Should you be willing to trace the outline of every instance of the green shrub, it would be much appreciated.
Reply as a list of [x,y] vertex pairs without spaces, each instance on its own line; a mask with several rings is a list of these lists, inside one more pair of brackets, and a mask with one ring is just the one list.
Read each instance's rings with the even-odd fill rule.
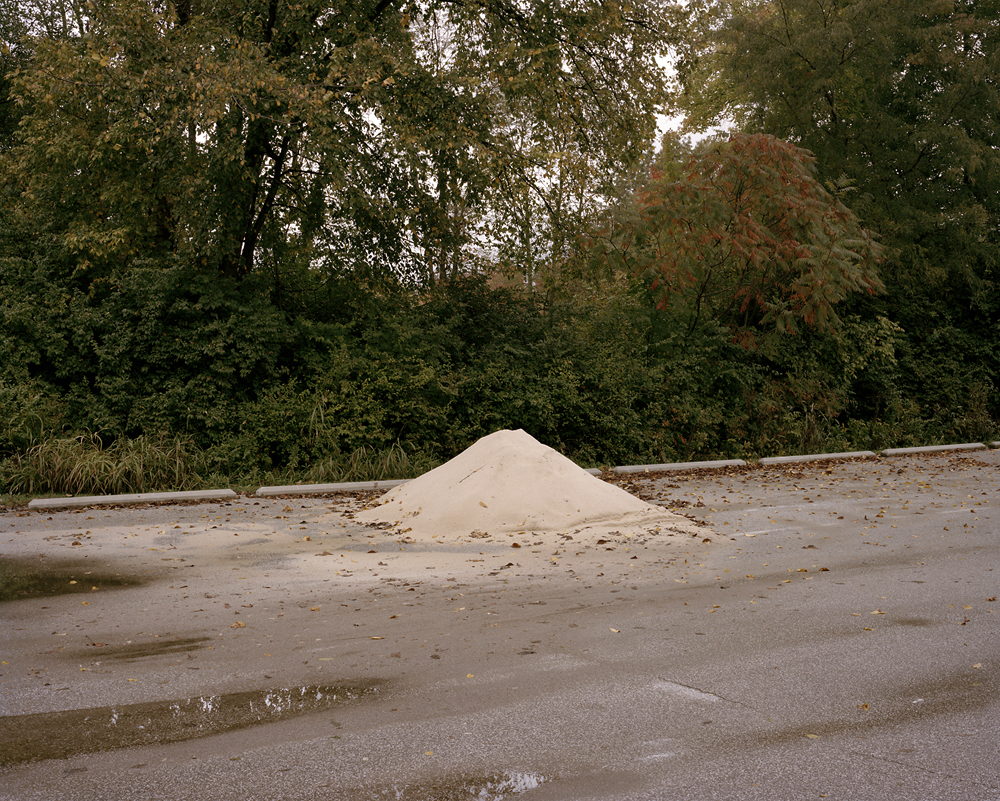
[[9,383],[0,378],[0,457],[22,452],[38,442],[49,432],[60,432],[67,424],[65,403],[49,388],[35,380],[28,380],[23,383]]

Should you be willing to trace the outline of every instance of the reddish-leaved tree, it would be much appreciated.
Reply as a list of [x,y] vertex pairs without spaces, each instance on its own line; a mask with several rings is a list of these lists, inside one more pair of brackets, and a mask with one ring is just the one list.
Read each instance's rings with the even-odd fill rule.
[[686,164],[668,161],[677,154],[667,152],[627,212],[620,217],[605,252],[648,287],[658,308],[683,310],[694,329],[706,316],[731,327],[736,341],[751,349],[760,346],[760,339],[797,331],[802,324],[823,331],[835,331],[840,321],[833,307],[850,292],[876,293],[883,288],[875,270],[882,250],[849,209],[815,179],[813,155],[773,136],[737,134],[690,154]]

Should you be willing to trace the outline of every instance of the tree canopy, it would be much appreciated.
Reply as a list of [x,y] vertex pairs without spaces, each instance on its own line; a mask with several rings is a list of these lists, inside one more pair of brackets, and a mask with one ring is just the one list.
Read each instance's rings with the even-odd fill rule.
[[501,219],[537,188],[536,168],[557,153],[584,159],[592,176],[606,175],[644,154],[651,142],[665,83],[655,57],[663,48],[666,11],[660,0],[646,0],[625,7],[590,1],[521,3],[508,0],[243,0],[159,2],[155,0],[101,0],[74,7],[80,23],[55,36],[31,24],[33,56],[16,77],[15,91],[26,110],[19,140],[6,167],[22,191],[22,217],[58,240],[87,271],[163,253],[237,279],[278,263],[302,263],[334,270],[428,278],[460,260],[483,220]]
[[691,18],[698,33],[689,38],[682,81],[687,89],[681,99],[695,127],[727,118],[746,131],[762,131],[788,140],[815,153],[821,179],[852,190],[845,200],[887,247],[887,275],[904,295],[917,286],[934,286],[936,292],[957,293],[960,303],[992,304],[1000,228],[1000,5],[990,0],[741,0],[693,4]]
[[[624,212],[603,251],[648,286],[659,309],[688,314],[693,329],[703,316],[731,327],[737,340],[754,347],[761,336],[795,332],[803,325],[827,332],[835,331],[840,321],[834,306],[853,291],[877,292],[883,287],[875,270],[881,249],[849,210],[817,182],[812,154],[771,136],[735,134],[726,140],[705,144],[680,162],[678,148],[665,148],[651,178]],[[682,296],[681,311],[672,301]]]
[[[1000,96],[1000,0],[635,0],[0,0],[0,467],[0,486],[68,489],[41,474],[106,447],[115,459],[152,442],[161,454],[187,454],[191,482],[235,472],[274,484],[352,475],[376,453],[417,470],[499,427],[521,428],[583,461],[656,463],[680,457],[754,456],[997,438],[1000,376]],[[734,131],[698,143],[668,134],[656,150],[657,112],[679,109],[694,132],[725,121]],[[667,76],[659,55],[675,55],[676,77]]]

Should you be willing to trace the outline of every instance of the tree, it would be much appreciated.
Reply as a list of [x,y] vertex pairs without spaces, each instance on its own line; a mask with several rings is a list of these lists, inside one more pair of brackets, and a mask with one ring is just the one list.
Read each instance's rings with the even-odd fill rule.
[[598,223],[601,214],[621,197],[620,186],[641,163],[634,155],[612,164],[603,163],[582,149],[575,139],[575,121],[568,116],[560,121],[559,127],[542,137],[536,131],[533,135],[525,117],[511,124],[512,135],[525,134],[523,144],[530,157],[525,163],[500,173],[490,218],[486,221],[487,233],[500,255],[500,269],[507,275],[517,276],[529,287],[551,289],[567,277],[567,265],[577,254],[579,237]]
[[966,308],[991,306],[1000,233],[1000,51],[1000,2],[972,0],[769,0],[765,2],[727,2],[698,5],[700,35],[685,62],[685,94],[678,99],[695,127],[727,117],[745,131],[762,131],[791,141],[815,153],[821,180],[851,188],[844,201],[881,237],[888,253],[884,272],[897,298],[930,288]]
[[21,20],[14,10],[10,0],[1,0],[0,5],[0,152],[10,147],[19,117],[12,95],[13,75],[25,60],[25,55],[22,43],[26,31]]
[[817,158],[818,177],[827,185],[841,187],[843,200],[879,238],[886,254],[880,271],[888,291],[878,302],[858,307],[867,320],[884,314],[906,332],[900,355],[905,395],[931,415],[966,414],[957,407],[990,398],[991,412],[997,414],[1000,365],[996,322],[1000,313],[1000,65],[1000,4],[995,0],[761,0],[710,2],[691,7],[699,34],[685,55],[681,105],[688,109],[692,126],[727,117],[746,131],[764,131],[810,149]]
[[797,332],[802,325],[829,333],[841,323],[834,306],[852,292],[876,293],[883,287],[874,270],[881,250],[854,215],[815,180],[815,159],[808,152],[770,136],[734,134],[727,141],[711,143],[688,155],[686,163],[676,160],[680,154],[678,144],[664,149],[661,161],[602,249],[647,286],[658,309],[687,315],[691,331],[705,318],[730,326],[736,340],[749,347],[775,342],[775,335]]
[[[330,269],[428,276],[428,262],[441,266],[471,238],[463,209],[478,210],[499,197],[497,175],[515,187],[536,157],[524,140],[543,146],[554,127],[570,139],[569,146],[605,164],[642,154],[651,140],[664,82],[655,58],[663,44],[665,12],[659,0],[646,0],[626,8],[596,2],[519,4],[502,0],[337,0],[228,0],[214,1],[105,0],[87,4],[77,35],[36,38],[34,57],[16,87],[28,111],[8,168],[20,183],[23,219],[43,220],[38,234],[59,238],[75,268],[100,274],[149,253],[165,253],[234,279],[290,260]],[[514,134],[507,124],[514,108],[528,127]]]

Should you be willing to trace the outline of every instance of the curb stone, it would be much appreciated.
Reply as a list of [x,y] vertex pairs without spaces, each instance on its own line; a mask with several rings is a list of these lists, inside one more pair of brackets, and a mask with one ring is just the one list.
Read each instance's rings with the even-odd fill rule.
[[877,453],[870,451],[858,451],[854,452],[849,452],[792,456],[768,457],[762,458],[757,461],[758,464],[763,465],[805,462],[840,459],[861,458],[877,458]]
[[282,495],[304,495],[327,494],[350,491],[388,489],[407,483],[409,479],[363,482],[354,482],[319,484],[294,485],[262,487],[257,490],[255,495],[261,497],[268,497]]
[[[240,497],[231,489],[197,491],[152,493],[103,496],[86,496],[34,499],[28,503],[29,510],[43,510],[102,505],[125,505],[145,503],[164,503],[203,500],[230,500]],[[885,449],[877,453],[867,451],[760,458],[756,463],[763,466],[778,464],[852,458],[871,458],[954,451],[974,451],[1000,448],[1000,441],[991,441],[988,446],[982,443],[965,443],[945,445]],[[315,495],[364,490],[390,489],[405,483],[411,479],[378,481],[260,487],[255,494],[258,498],[285,495]],[[747,461],[739,459],[613,467],[609,472],[621,474],[696,470],[748,465]],[[603,471],[598,468],[590,468],[585,471],[598,477]]]
[[706,468],[717,468],[731,466],[746,466],[747,462],[740,459],[727,460],[707,461],[645,465],[621,466],[612,468],[610,472],[623,474],[701,469]]
[[34,510],[81,507],[96,505],[125,505],[145,503],[172,502],[194,500],[228,500],[238,498],[237,493],[231,489],[131,494],[103,496],[78,496],[62,498],[51,498],[35,499],[29,502],[28,508]]
[[894,456],[925,453],[952,451],[986,450],[987,446],[982,443],[964,443],[962,444],[955,444],[931,446],[898,448],[881,450],[880,456]]

